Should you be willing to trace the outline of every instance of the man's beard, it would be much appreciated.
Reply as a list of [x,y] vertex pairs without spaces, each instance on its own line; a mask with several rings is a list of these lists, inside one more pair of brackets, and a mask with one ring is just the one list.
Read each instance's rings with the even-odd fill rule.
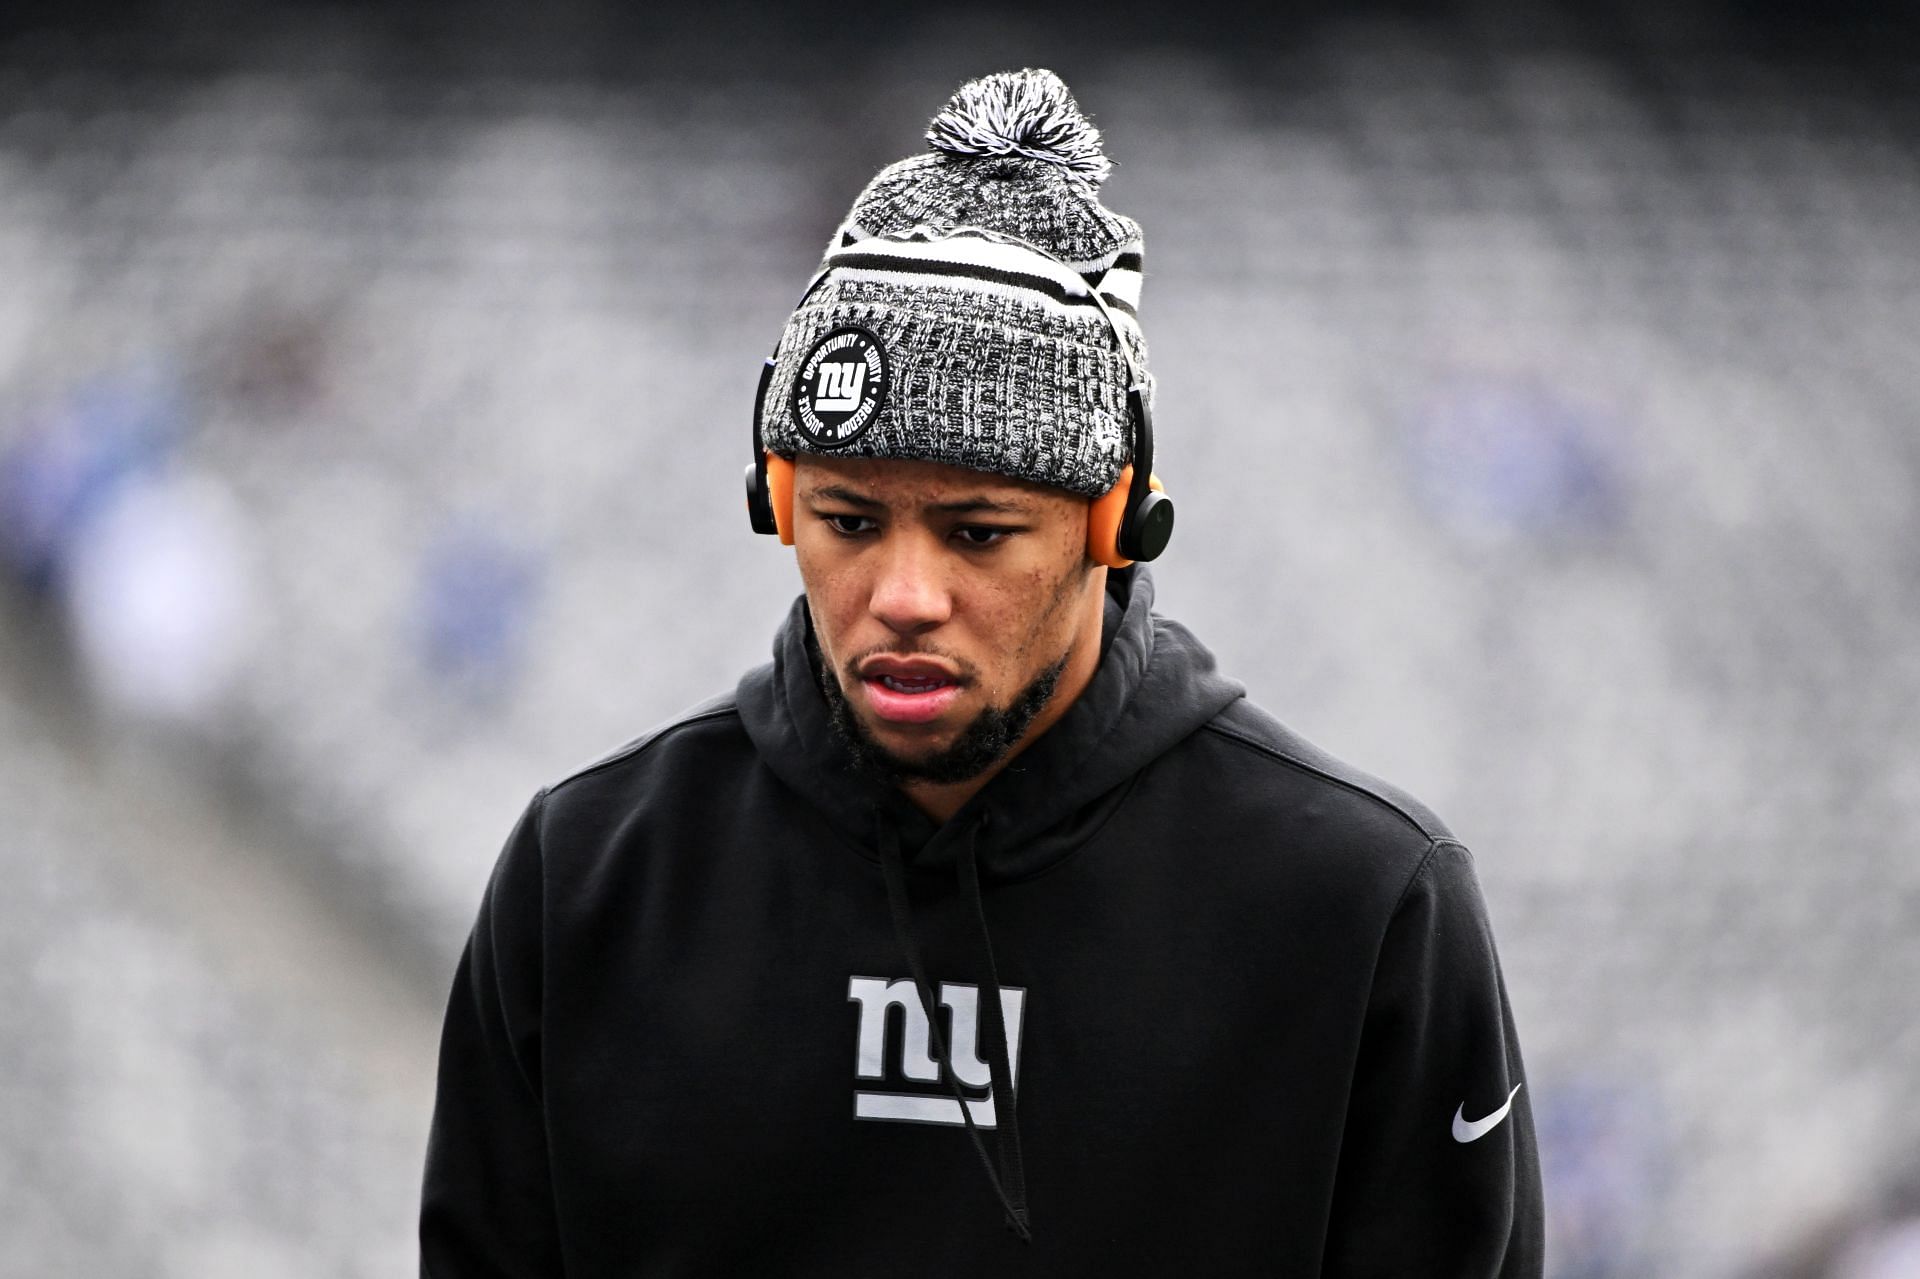
[[827,668],[811,635],[807,647],[835,729],[861,773],[891,786],[910,780],[950,785],[977,777],[1009,754],[1051,698],[1068,662],[1067,654],[1045,668],[1004,707],[989,706],[980,711],[952,743],[929,756],[911,759],[898,756],[874,739],[852,708],[839,681]]

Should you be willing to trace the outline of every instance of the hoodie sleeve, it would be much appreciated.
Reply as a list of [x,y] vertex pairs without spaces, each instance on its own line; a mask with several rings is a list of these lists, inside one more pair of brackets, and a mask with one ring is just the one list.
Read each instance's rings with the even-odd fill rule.
[[1377,1279],[1418,1274],[1458,1279],[1538,1279],[1543,1269],[1543,1206],[1533,1125],[1518,1043],[1482,898],[1466,848],[1437,840],[1402,895],[1381,944],[1357,1059],[1335,1187],[1323,1274],[1326,1279]]
[[542,790],[521,817],[496,864],[454,980],[441,1042],[436,1100],[429,1134],[420,1219],[422,1279],[529,1279],[563,1274],[545,1136],[541,1068],[543,867],[538,831],[546,795]]

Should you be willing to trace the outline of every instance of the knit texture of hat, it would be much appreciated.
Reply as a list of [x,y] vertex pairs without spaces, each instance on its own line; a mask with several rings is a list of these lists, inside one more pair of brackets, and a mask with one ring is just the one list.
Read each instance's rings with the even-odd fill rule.
[[934,118],[926,134],[931,150],[887,166],[863,190],[832,242],[813,286],[786,325],[763,407],[764,446],[786,457],[805,452],[935,461],[1021,478],[1092,496],[1111,488],[1130,456],[1132,441],[1126,394],[1132,376],[1146,377],[1146,346],[1137,321],[1142,265],[1140,226],[1102,206],[1097,193],[1110,168],[1098,133],[1053,72],[1031,69],[988,76],[964,85]]

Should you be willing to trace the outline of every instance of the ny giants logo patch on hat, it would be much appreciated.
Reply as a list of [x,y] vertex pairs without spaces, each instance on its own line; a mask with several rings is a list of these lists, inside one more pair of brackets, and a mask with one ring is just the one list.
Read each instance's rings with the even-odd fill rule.
[[844,326],[825,335],[810,350],[795,381],[792,398],[793,419],[798,432],[817,449],[830,450],[849,445],[870,427],[884,403],[890,374],[885,351],[878,337],[862,327]]

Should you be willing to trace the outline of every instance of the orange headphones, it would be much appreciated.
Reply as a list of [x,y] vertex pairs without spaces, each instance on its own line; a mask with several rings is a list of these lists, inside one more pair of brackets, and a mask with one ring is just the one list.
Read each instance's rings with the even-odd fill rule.
[[[1131,378],[1127,393],[1134,462],[1125,467],[1110,490],[1090,502],[1087,539],[1088,557],[1114,569],[1157,558],[1169,543],[1174,523],[1173,502],[1152,470],[1154,451],[1152,416],[1145,384],[1122,333],[1104,299],[1094,290],[1092,296],[1108,321]],[[784,545],[794,544],[794,462],[765,449],[762,422],[765,398],[779,354],[778,348],[763,364],[754,406],[752,443],[754,459],[745,469],[747,508],[754,532],[778,536]],[[803,295],[802,305],[827,275],[823,271]]]

